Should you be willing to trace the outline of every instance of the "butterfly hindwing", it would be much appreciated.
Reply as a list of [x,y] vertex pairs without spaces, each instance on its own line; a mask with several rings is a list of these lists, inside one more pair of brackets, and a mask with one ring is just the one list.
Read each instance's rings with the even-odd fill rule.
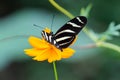
[[64,37],[67,38],[58,42],[56,41],[59,45],[61,48],[66,48],[72,44],[75,38],[75,36],[70,36],[72,37]]

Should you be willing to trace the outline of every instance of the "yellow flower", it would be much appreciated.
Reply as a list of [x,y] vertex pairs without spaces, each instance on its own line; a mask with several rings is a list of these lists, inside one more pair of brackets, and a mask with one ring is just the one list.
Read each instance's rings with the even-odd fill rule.
[[[29,39],[28,39],[32,47],[33,45],[33,48],[31,49],[26,49],[24,50],[27,55],[32,56],[34,60],[41,61],[48,60],[49,64],[50,63],[54,61],[61,60],[63,58],[67,58],[71,57],[74,53],[75,51],[73,49],[69,48],[62,49],[64,50],[62,52],[61,50],[57,48],[53,45],[49,43],[43,39],[38,38],[33,36],[30,36]],[[43,30],[49,33],[50,31],[50,30],[46,28],[47,29]]]

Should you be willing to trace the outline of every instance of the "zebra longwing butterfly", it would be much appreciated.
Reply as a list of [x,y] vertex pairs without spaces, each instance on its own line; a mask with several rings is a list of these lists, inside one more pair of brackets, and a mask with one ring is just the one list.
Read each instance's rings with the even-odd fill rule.
[[52,33],[54,32],[51,32],[49,33],[43,30],[42,33],[42,37],[48,42],[53,45],[57,48],[61,50],[62,52],[62,49],[66,48],[72,44],[76,38],[76,37],[78,34],[86,24],[87,22],[87,18],[83,16],[78,16],[69,21],[64,25],[54,34]]

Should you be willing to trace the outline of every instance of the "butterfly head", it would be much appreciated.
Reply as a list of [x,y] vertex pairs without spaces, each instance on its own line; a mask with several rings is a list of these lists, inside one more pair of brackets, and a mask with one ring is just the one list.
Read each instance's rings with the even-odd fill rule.
[[46,27],[43,31],[49,34],[50,32],[51,34],[51,30],[50,29]]

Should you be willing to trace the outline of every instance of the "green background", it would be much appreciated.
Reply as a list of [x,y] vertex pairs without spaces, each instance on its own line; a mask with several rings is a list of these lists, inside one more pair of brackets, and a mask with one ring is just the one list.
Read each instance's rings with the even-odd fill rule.
[[[41,37],[41,29],[37,27],[33,26],[33,24],[36,24],[43,27],[47,27],[46,26],[50,28],[53,19],[53,15],[55,15],[54,22],[53,21],[52,31],[54,32],[58,29],[70,19],[55,9],[48,1],[49,0],[1,0],[0,3],[0,80],[54,80],[54,76],[52,64],[49,64],[46,60],[45,62],[41,62],[33,61],[30,57],[25,54],[23,50],[27,48],[31,48],[27,40],[29,36],[30,35],[34,35],[40,37]],[[81,49],[76,49],[76,52],[71,58],[62,60],[57,62],[57,66],[59,78],[59,80],[120,80],[120,55],[119,53],[109,49],[103,48],[91,48],[83,49],[79,48]],[[56,0],[58,3],[73,14],[77,16],[78,16],[82,7],[87,7],[90,3],[93,5],[89,15],[90,15],[88,19],[88,24],[89,28],[93,30],[97,33],[99,33],[103,32],[107,29],[110,22],[115,21],[117,25],[118,24],[120,23],[120,0],[108,0],[110,1],[104,0]],[[94,42],[88,38],[85,33],[81,32],[79,35],[78,39],[74,46],[80,45],[83,46]],[[114,39],[107,41],[115,44],[120,45],[120,37],[114,37]]]

